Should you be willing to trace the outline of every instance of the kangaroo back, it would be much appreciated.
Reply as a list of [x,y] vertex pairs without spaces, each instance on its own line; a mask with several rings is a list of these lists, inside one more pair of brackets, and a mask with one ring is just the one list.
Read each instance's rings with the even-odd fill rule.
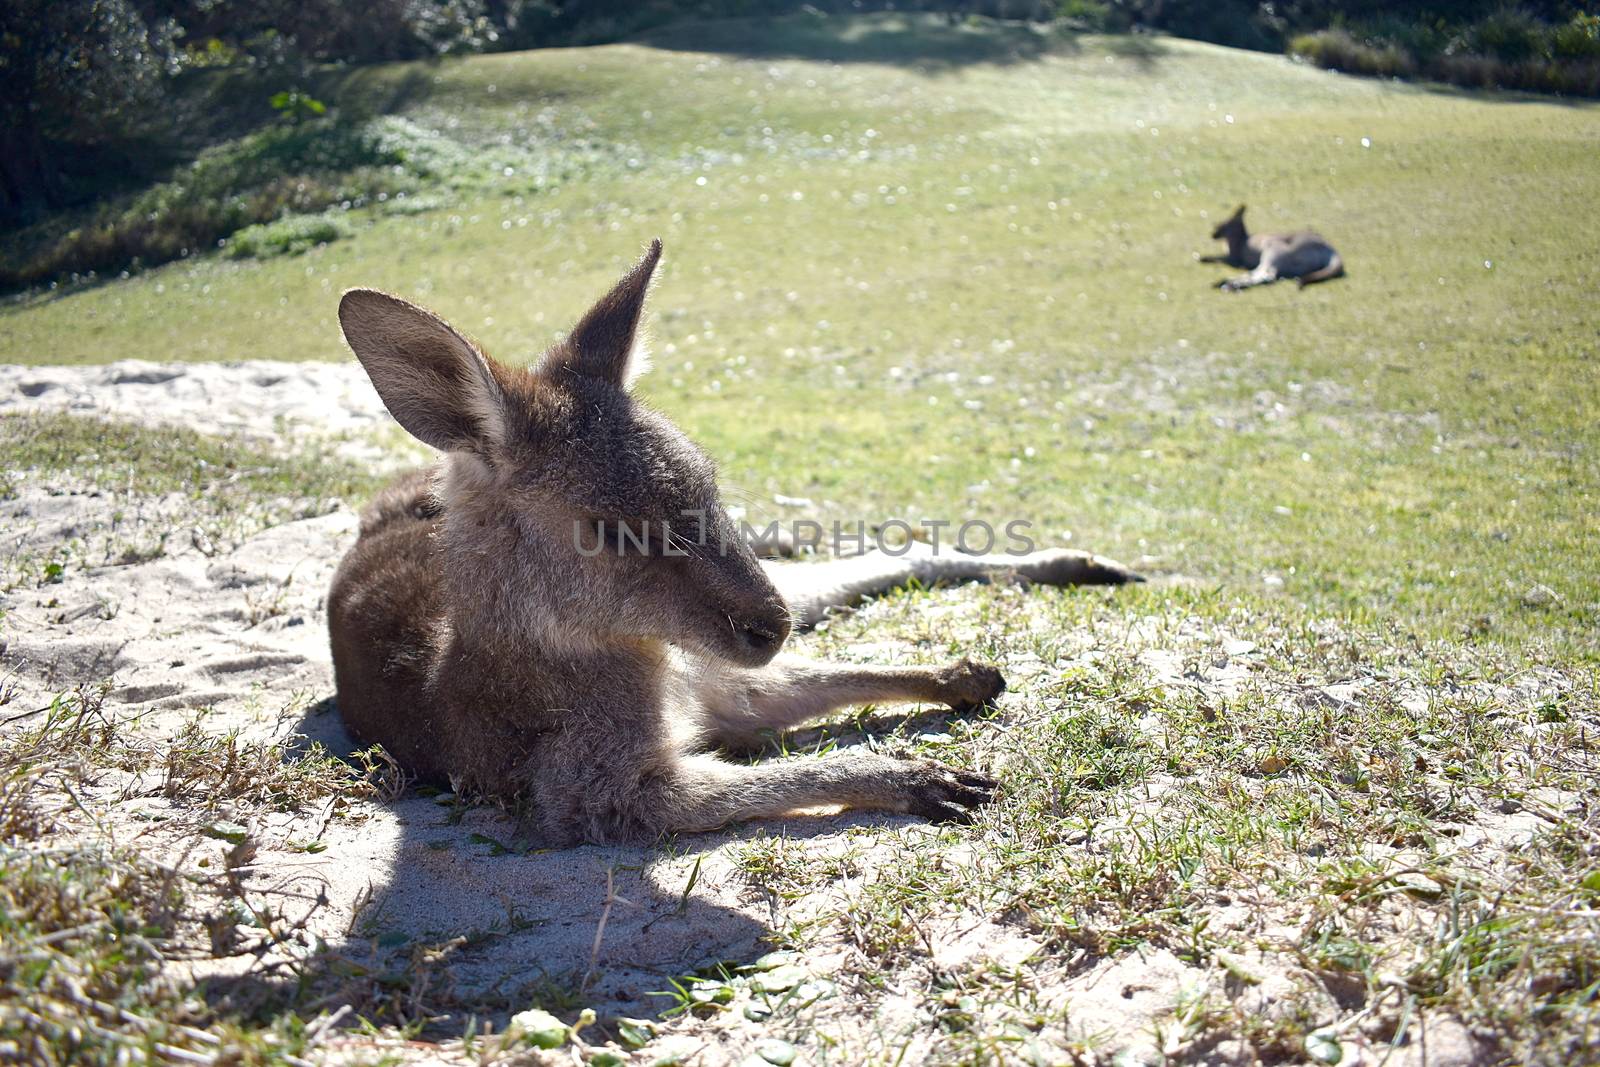
[[1230,291],[1271,283],[1283,278],[1299,279],[1300,287],[1344,275],[1343,264],[1337,252],[1320,235],[1308,230],[1289,233],[1248,234],[1243,219],[1245,207],[1241,205],[1213,231],[1212,238],[1228,242],[1228,253],[1222,256],[1202,257],[1202,262],[1224,262],[1249,273],[1217,282],[1216,287]]
[[[899,700],[938,701],[963,710],[993,701],[1005,687],[998,669],[964,660],[943,667],[817,664],[779,652],[791,628],[790,609],[723,509],[710,461],[663,417],[635,402],[627,387],[636,363],[643,303],[661,251],[658,242],[558,343],[527,366],[502,365],[435,315],[386,293],[351,289],[339,305],[344,334],[390,412],[407,431],[445,454],[437,468],[400,479],[363,513],[360,536],[338,569],[329,598],[330,634],[341,713],[354,735],[385,747],[409,773],[459,790],[531,801],[536,823],[553,842],[636,840],[817,807],[852,805],[962,822],[992,797],[995,781],[980,773],[858,749],[814,759],[748,764],[719,759],[707,749],[742,747],[845,704]],[[833,606],[910,581],[985,579],[1008,573],[1043,583],[1138,580],[1127,568],[1086,554],[1042,551],[1018,558],[841,561],[817,570],[799,607],[808,623]]]

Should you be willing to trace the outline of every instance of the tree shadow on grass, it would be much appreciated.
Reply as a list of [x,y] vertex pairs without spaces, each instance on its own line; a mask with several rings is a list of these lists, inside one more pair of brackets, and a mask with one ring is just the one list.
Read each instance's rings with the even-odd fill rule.
[[753,59],[791,59],[843,63],[876,63],[934,70],[949,70],[971,65],[1008,65],[1037,60],[1052,54],[1074,54],[1082,49],[1077,33],[1047,25],[980,19],[952,23],[943,15],[916,13],[883,13],[857,16],[789,15],[674,24],[640,35],[634,43],[664,50],[724,54]]
[[1527,90],[1486,88],[1419,79],[1405,83],[1411,88],[1429,95],[1464,101],[1502,105],[1536,105],[1559,106],[1574,109],[1600,110],[1600,100],[1588,97],[1543,94]]

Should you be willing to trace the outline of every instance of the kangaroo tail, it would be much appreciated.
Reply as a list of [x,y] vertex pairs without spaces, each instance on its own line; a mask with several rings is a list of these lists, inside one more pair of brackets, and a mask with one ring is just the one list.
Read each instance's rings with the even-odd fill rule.
[[1300,287],[1343,276],[1344,269],[1341,257],[1335,252],[1326,266],[1317,270],[1299,277],[1298,282]]

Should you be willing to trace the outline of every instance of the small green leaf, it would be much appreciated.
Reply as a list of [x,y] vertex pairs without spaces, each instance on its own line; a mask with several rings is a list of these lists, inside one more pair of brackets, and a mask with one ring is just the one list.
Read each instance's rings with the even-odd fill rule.
[[1327,1031],[1313,1031],[1305,1040],[1306,1052],[1311,1059],[1323,1064],[1338,1064],[1343,1057],[1342,1047],[1335,1034]]
[[558,1048],[565,1044],[570,1032],[569,1027],[551,1014],[541,1009],[531,1009],[513,1016],[510,1021],[510,1025],[519,1031],[524,1041],[538,1048],[551,1049]]
[[655,1028],[653,1023],[647,1020],[632,1018],[620,1018],[617,1024],[619,1041],[626,1047],[633,1049],[641,1048],[650,1042],[655,1035]]

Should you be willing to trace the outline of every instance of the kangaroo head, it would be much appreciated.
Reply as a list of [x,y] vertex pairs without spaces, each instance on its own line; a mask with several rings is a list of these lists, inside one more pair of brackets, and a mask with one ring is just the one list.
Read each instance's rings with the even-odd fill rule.
[[1243,217],[1246,207],[1240,204],[1230,216],[1215,228],[1212,235],[1213,239],[1226,240],[1231,232],[1244,230]]
[[628,393],[644,301],[662,246],[656,241],[637,265],[533,366],[512,368],[495,361],[434,314],[395,297],[365,288],[345,292],[339,310],[342,330],[389,411],[410,434],[448,454],[440,495],[444,513],[441,537],[453,620],[458,627],[478,621],[497,633],[515,628],[546,641],[595,646],[630,638],[666,641],[737,663],[759,666],[774,656],[789,633],[788,609],[721,506],[713,464],[683,433]]

